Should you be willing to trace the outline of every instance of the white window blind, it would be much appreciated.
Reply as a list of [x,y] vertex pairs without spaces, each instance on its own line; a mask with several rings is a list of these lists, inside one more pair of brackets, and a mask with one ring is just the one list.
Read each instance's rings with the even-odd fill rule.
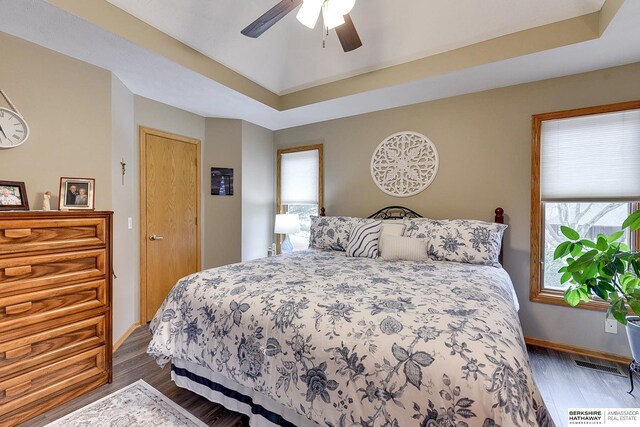
[[632,201],[640,199],[640,109],[627,111],[585,116],[573,118],[543,121],[541,131],[541,197],[543,201],[564,200],[585,200]]
[[281,185],[281,204],[318,204],[319,182],[319,151],[316,149],[311,150],[282,154],[280,167]]

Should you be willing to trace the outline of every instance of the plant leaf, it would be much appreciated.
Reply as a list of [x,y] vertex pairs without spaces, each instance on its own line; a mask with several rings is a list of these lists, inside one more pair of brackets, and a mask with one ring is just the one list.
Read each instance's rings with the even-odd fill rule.
[[609,246],[606,239],[603,235],[599,235],[597,239],[597,249],[601,251],[606,251],[609,247]]
[[597,247],[595,243],[587,239],[583,239],[579,242],[584,246],[594,249]]
[[618,240],[619,239],[623,236],[624,236],[625,232],[621,230],[612,234],[607,237],[607,242],[610,243],[611,243]]
[[573,240],[578,240],[581,238],[580,237],[579,233],[572,229],[566,226],[562,226],[561,225],[560,230],[564,236],[565,235],[568,239]]
[[557,259],[562,258],[568,254],[569,254],[569,248],[572,243],[567,241],[559,244],[554,252],[554,260]]
[[573,307],[575,307],[580,301],[580,296],[579,292],[575,289],[570,288],[565,291],[564,298],[567,303]]
[[627,309],[625,303],[623,299],[619,299],[611,305],[611,313],[616,320],[623,325],[627,325],[626,317],[627,313]]
[[582,244],[578,243],[575,243],[571,245],[572,247],[570,250],[571,256],[576,257],[582,253],[583,248]]
[[632,297],[627,299],[627,301],[632,310],[636,315],[640,315],[640,299],[639,299]]
[[625,220],[622,225],[622,229],[632,226],[636,221],[640,220],[640,210],[637,210],[629,215]]

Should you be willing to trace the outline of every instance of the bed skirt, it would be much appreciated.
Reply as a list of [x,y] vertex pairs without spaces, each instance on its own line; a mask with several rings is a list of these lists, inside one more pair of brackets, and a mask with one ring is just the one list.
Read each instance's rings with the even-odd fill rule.
[[250,419],[249,424],[253,427],[319,427],[318,424],[305,418],[288,408],[254,390],[241,385],[206,368],[184,360],[173,359],[171,369],[171,378],[177,386],[187,389],[211,401],[222,405],[229,410],[247,415]]

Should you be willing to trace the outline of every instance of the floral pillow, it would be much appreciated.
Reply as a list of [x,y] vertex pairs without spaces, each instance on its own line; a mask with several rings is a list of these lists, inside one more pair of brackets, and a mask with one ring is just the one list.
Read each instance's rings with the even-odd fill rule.
[[428,251],[429,257],[435,260],[453,261],[474,264],[500,266],[499,257],[504,231],[508,225],[474,220],[406,220],[407,226],[405,236],[421,238],[426,238],[428,242]]
[[407,237],[420,238],[428,238],[429,232],[431,225],[434,220],[426,218],[405,218],[404,221],[405,227],[404,231],[403,236]]
[[346,251],[348,243],[349,233],[352,227],[362,220],[358,218],[337,216],[329,217],[318,217],[312,216],[311,220],[309,248],[320,249],[328,249],[340,251]]

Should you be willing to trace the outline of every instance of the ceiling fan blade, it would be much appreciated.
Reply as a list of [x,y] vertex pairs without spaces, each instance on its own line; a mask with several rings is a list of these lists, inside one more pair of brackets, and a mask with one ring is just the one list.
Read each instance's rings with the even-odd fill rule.
[[249,37],[256,38],[262,34],[303,2],[303,0],[281,0],[280,2],[257,19],[241,31],[242,34]]
[[343,48],[344,52],[349,52],[354,50],[362,46],[362,42],[350,16],[348,14],[344,16],[345,23],[337,27],[336,28],[336,32]]

